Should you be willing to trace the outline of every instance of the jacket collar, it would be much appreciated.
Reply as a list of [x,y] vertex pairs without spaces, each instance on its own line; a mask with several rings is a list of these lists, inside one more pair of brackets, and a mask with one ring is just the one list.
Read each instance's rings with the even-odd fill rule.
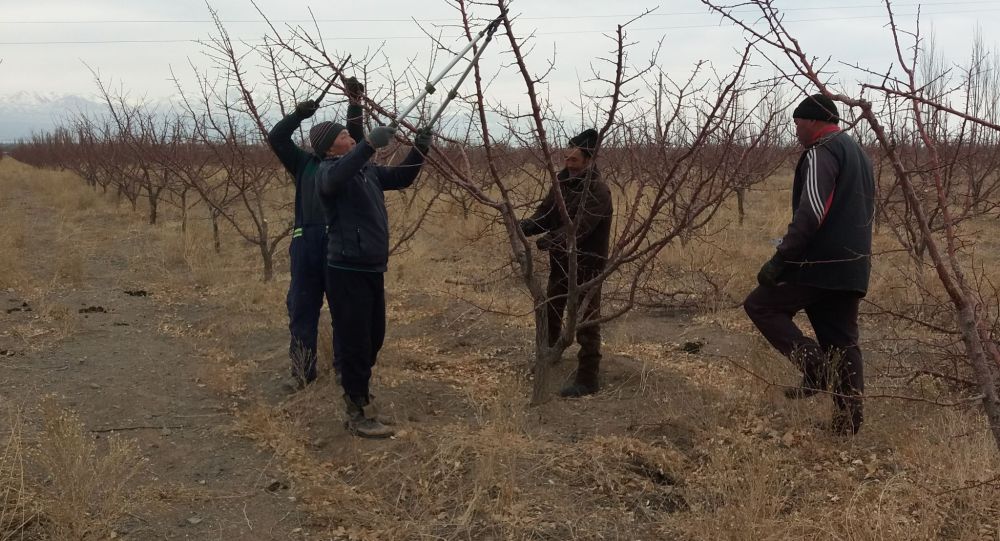
[[596,180],[600,178],[599,170],[594,165],[582,171],[580,175],[571,176],[566,168],[562,168],[557,175],[557,178],[562,184],[573,185],[579,184],[582,180]]

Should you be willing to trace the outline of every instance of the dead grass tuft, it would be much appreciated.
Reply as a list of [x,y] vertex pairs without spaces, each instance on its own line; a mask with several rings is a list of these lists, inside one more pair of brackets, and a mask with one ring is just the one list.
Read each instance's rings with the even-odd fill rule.
[[88,540],[109,538],[120,520],[143,503],[142,491],[135,491],[132,481],[143,466],[140,452],[133,442],[113,435],[100,442],[86,432],[76,415],[47,404],[45,410],[45,421],[39,444],[32,457],[44,481],[37,486],[37,496],[45,528],[54,539]]
[[36,512],[25,476],[24,450],[22,436],[22,421],[19,413],[12,413],[7,424],[9,431],[0,448],[0,541],[23,539],[26,528],[36,520]]

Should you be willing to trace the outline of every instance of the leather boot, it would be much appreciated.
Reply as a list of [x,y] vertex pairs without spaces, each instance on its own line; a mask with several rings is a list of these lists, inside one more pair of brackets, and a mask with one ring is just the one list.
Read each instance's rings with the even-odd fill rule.
[[599,373],[599,361],[580,359],[579,365],[572,383],[562,388],[559,393],[562,398],[576,398],[597,393],[599,390],[598,371]]
[[792,400],[808,398],[822,391],[828,390],[828,382],[827,372],[829,368],[829,356],[816,346],[806,346],[799,348],[792,352],[790,359],[804,374],[799,387],[784,389],[784,397]]
[[395,434],[395,430],[390,427],[385,425],[365,411],[370,402],[368,398],[358,401],[345,394],[344,398],[346,406],[346,415],[345,428],[352,434],[359,437],[377,439],[386,438]]

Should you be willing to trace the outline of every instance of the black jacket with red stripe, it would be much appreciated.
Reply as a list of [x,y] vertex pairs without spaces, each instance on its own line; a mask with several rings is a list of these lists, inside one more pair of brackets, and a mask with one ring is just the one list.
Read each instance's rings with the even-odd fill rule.
[[819,140],[804,151],[796,167],[793,189],[793,218],[778,248],[778,254],[788,265],[779,280],[819,288],[857,292],[864,295],[868,289],[871,266],[872,226],[875,198],[874,174],[870,160],[855,140],[845,132],[837,132]]

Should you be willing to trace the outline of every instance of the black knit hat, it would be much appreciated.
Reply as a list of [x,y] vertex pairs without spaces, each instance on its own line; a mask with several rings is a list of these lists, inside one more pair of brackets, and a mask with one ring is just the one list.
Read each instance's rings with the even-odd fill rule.
[[816,120],[833,123],[835,124],[839,122],[839,113],[836,104],[829,98],[821,94],[815,94],[805,98],[795,109],[793,113],[793,118]]
[[326,121],[315,124],[310,130],[309,135],[310,144],[315,154],[320,157],[325,156],[327,152],[337,137],[346,127],[338,123]]
[[587,158],[592,157],[592,156],[597,147],[599,136],[598,132],[593,129],[588,129],[569,140],[569,145],[580,149]]

